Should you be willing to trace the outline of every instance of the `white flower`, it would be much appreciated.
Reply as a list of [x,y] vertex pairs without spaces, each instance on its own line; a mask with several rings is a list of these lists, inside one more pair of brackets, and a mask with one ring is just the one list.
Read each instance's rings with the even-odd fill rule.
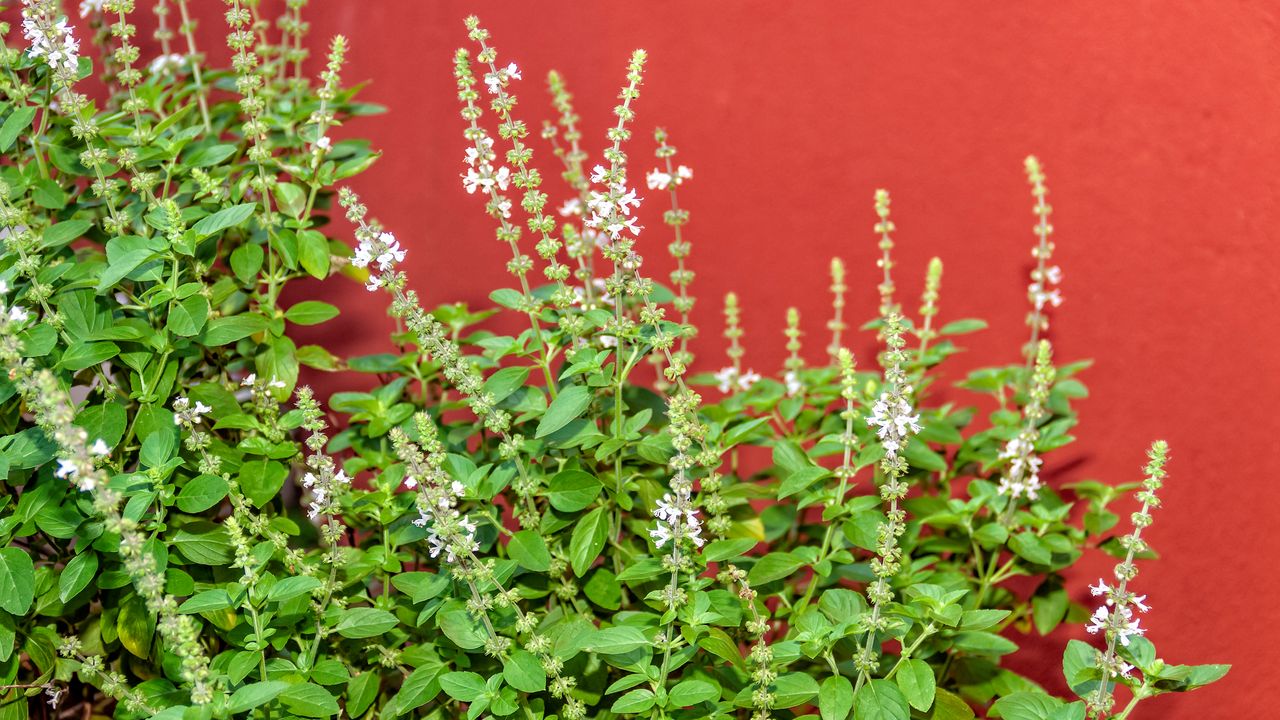
[[719,390],[724,393],[749,390],[751,386],[760,380],[761,376],[752,370],[743,373],[731,366],[727,366],[713,375],[718,382]]
[[868,425],[877,426],[877,435],[888,456],[892,459],[897,457],[899,450],[904,448],[911,435],[920,432],[919,415],[913,413],[913,408],[905,397],[911,391],[907,388],[900,396],[887,391],[883,392],[872,408],[872,416],[866,419]]
[[418,483],[417,479],[410,475],[406,475],[403,483],[408,489],[413,489],[417,487]]
[[102,438],[98,438],[89,449],[90,455],[103,456],[110,454],[110,449]]
[[615,202],[619,211],[628,216],[630,215],[630,208],[638,208],[642,202],[637,198],[635,190],[628,190],[620,185],[616,185],[614,191],[618,196]]
[[1146,595],[1132,595],[1129,599],[1129,603],[1138,608],[1141,612],[1145,613],[1149,611],[1150,607],[1145,604]]
[[1110,611],[1107,606],[1098,606],[1091,618],[1090,623],[1085,629],[1091,634],[1096,634],[1100,632],[1113,633],[1124,648],[1129,646],[1131,636],[1141,636],[1145,635],[1145,629],[1140,627],[1140,620],[1132,619],[1132,611],[1127,607],[1122,606]]
[[650,189],[665,190],[673,179],[670,174],[654,169],[646,175],[646,181],[647,185]]
[[60,459],[57,460],[58,464],[58,468],[55,472],[55,476],[61,479],[66,479],[74,475],[79,471],[76,462],[72,459]]
[[370,276],[365,286],[367,290],[371,292],[375,291],[381,287],[382,281],[381,276],[371,275]]
[[48,698],[46,703],[53,709],[57,708],[65,691],[64,688],[51,684],[44,685],[44,691]]
[[698,517],[698,510],[693,507],[689,489],[685,487],[677,490],[674,495],[667,493],[658,502],[653,514],[659,523],[648,533],[659,549],[671,541],[673,547],[683,538],[692,541],[696,547],[701,547],[705,542],[701,535],[701,523]]
[[24,37],[31,44],[26,54],[33,59],[43,59],[52,69],[73,72],[78,68],[78,46],[65,17],[54,22],[44,15],[36,15],[30,8],[30,0],[24,0],[24,5],[22,25]]
[[152,60],[148,67],[150,74],[169,74],[181,68],[185,59],[183,55],[170,53],[166,55],[163,54]]
[[273,377],[273,378],[268,384],[269,388],[283,389],[287,387],[286,383],[277,379]]
[[251,373],[242,380],[241,385],[243,387],[252,387],[256,381],[256,373]]
[[677,182],[693,178],[693,173],[692,169],[684,165],[680,165],[677,167],[676,174],[678,179]]
[[175,414],[174,421],[176,425],[187,424],[194,425],[198,423],[202,420],[202,416],[211,412],[212,407],[208,406],[197,400],[193,408],[188,397],[179,397],[174,400],[172,408]]
[[1034,444],[1025,431],[1009,440],[999,457],[1011,461],[1007,473],[1001,480],[998,490],[999,494],[1009,494],[1014,500],[1025,494],[1030,500],[1038,499],[1038,490],[1043,486],[1038,476],[1038,472],[1044,462],[1034,452]]
[[604,183],[609,171],[601,165],[597,164],[593,168],[592,174],[590,178],[592,183],[600,184]]
[[564,217],[568,217],[582,214],[582,209],[583,205],[580,199],[573,198],[566,201],[559,209],[559,214]]
[[92,12],[101,12],[103,6],[104,0],[82,0],[79,6],[80,16],[83,18],[87,16]]
[[630,218],[624,221],[619,218],[605,227],[605,231],[615,240],[620,236],[623,230],[630,230],[632,234],[638,236],[643,228],[636,225],[636,218]]
[[324,151],[328,151],[332,148],[332,143],[331,139],[327,136],[322,136],[316,141],[315,145],[319,148]]
[[465,174],[461,175],[463,182],[463,186],[468,194],[474,194],[481,186],[483,179],[476,170],[473,168],[468,170]]
[[799,373],[794,370],[788,370],[784,375],[784,382],[788,396],[794,396],[800,394],[804,387],[799,377]]
[[1093,585],[1089,586],[1091,595],[1095,596],[1104,596],[1109,594],[1112,589],[1100,578],[1097,585]]
[[498,94],[501,88],[510,79],[523,79],[516,64],[513,62],[506,67],[485,75],[484,81],[488,87],[490,94]]
[[8,313],[9,320],[14,323],[24,323],[29,317],[29,312],[24,308],[16,305],[9,308]]
[[499,189],[505,191],[508,187],[510,180],[510,170],[505,166],[501,166],[494,175],[493,178]]
[[393,267],[395,263],[402,262],[406,256],[406,251],[400,248],[398,242],[392,233],[388,232],[384,232],[379,235],[379,240],[384,246],[383,252],[378,255],[377,260],[379,266],[379,270],[385,272]]
[[512,202],[508,199],[504,199],[498,203],[497,208],[504,219],[505,218],[511,218],[511,212]]

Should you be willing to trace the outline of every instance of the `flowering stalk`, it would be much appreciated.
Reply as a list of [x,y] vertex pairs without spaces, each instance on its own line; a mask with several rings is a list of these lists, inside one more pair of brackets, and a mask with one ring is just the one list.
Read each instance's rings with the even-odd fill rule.
[[1038,218],[1034,231],[1038,241],[1031,254],[1036,260],[1036,266],[1031,275],[1031,282],[1028,287],[1028,298],[1032,308],[1026,320],[1031,329],[1030,341],[1027,347],[1027,370],[1030,371],[1035,360],[1037,343],[1042,333],[1048,330],[1049,320],[1045,310],[1047,304],[1057,308],[1063,302],[1060,290],[1050,288],[1061,282],[1061,267],[1048,265],[1054,249],[1054,243],[1048,240],[1054,229],[1048,221],[1053,209],[1045,200],[1048,192],[1042,167],[1035,156],[1028,156],[1025,161],[1025,169],[1035,202],[1033,213]]
[[[106,669],[102,655],[84,655],[80,638],[73,636],[63,638],[57,649],[60,656],[79,663],[78,671],[83,681],[97,684],[103,692],[120,703],[130,712],[143,713],[150,717],[159,712],[147,703],[146,698],[136,689],[129,687],[127,679],[124,675],[116,671]],[[52,695],[48,702],[52,707],[56,708],[61,692]]]
[[1009,501],[1001,517],[1001,523],[1008,526],[1022,496],[1033,501],[1038,498],[1038,492],[1042,485],[1037,474],[1043,462],[1035,453],[1035,443],[1040,439],[1039,424],[1047,416],[1046,403],[1057,372],[1051,364],[1052,352],[1049,341],[1043,340],[1038,342],[1034,371],[1027,404],[1023,407],[1023,424],[1017,435],[1009,440],[999,457],[1010,463],[997,488],[998,495],[1009,495]]
[[908,383],[903,367],[906,362],[904,332],[901,317],[894,312],[885,317],[881,328],[887,347],[883,362],[885,367],[885,386],[866,423],[877,426],[877,435],[885,452],[878,468],[883,478],[879,487],[881,499],[887,504],[886,519],[878,528],[877,557],[871,561],[871,568],[877,579],[866,588],[873,612],[865,623],[867,634],[865,646],[854,661],[859,673],[857,688],[868,680],[878,664],[877,635],[890,627],[887,618],[883,617],[884,607],[895,597],[888,580],[899,572],[903,559],[903,552],[897,541],[905,530],[905,514],[897,504],[906,495],[907,485],[901,480],[908,468],[906,460],[901,454],[911,436],[920,431],[919,418],[911,406],[912,389]]
[[181,22],[179,29],[184,38],[187,50],[186,58],[192,70],[193,79],[196,85],[196,95],[205,131],[212,132],[208,106],[207,91],[202,74],[202,56],[198,51],[194,33],[197,24],[191,19],[186,0],[176,0],[180,12]]
[[336,97],[341,84],[340,72],[345,60],[347,42],[345,36],[337,35],[332,38],[325,70],[319,75],[322,83],[316,94],[320,101],[318,109],[311,114],[306,123],[315,128],[312,150],[308,195],[302,218],[310,218],[317,194],[322,185],[319,175],[321,164],[332,148],[332,143],[327,134],[330,128],[335,122],[335,116],[330,104]]
[[898,307],[893,301],[895,286],[890,272],[894,264],[891,258],[891,251],[894,246],[892,236],[895,226],[890,217],[890,197],[887,190],[877,189],[875,193],[875,210],[879,219],[874,228],[880,237],[878,245],[882,252],[882,256],[877,262],[877,266],[883,269],[883,281],[878,285],[881,301],[879,311],[880,317],[885,318],[897,311]]
[[80,490],[91,494],[93,509],[103,521],[106,531],[120,535],[119,551],[137,593],[157,620],[157,630],[181,663],[180,676],[189,684],[191,701],[198,705],[212,701],[214,687],[208,659],[199,640],[199,628],[191,616],[178,613],[178,602],[164,591],[165,580],[152,553],[146,550],[147,536],[138,528],[138,522],[121,514],[121,506],[126,498],[109,486],[110,475],[98,465],[98,459],[111,455],[111,449],[100,439],[90,444],[86,430],[74,424],[75,409],[57,377],[48,369],[37,369],[31,360],[22,357],[22,341],[18,335],[29,318],[23,313],[15,313],[12,308],[0,315],[0,361],[7,369],[8,378],[21,395],[38,424],[59,448],[57,477],[68,480]]
[[844,263],[841,259],[832,257],[830,265],[831,284],[829,289],[832,294],[833,317],[827,322],[827,327],[831,332],[831,342],[827,349],[833,361],[838,361],[839,352],[842,347],[842,333],[848,327],[843,318],[843,310],[845,306],[845,299],[844,295],[847,290],[845,282],[846,274]]
[[[505,190],[511,182],[512,173],[506,165],[495,169],[491,163],[497,158],[493,150],[494,142],[477,123],[482,112],[476,102],[479,96],[475,89],[476,79],[470,68],[470,57],[466,50],[460,49],[455,54],[455,75],[459,97],[464,103],[462,117],[470,123],[463,134],[474,146],[467,149],[464,161],[471,167],[462,177],[464,187],[470,194],[481,188],[488,196],[487,212],[498,221],[497,239],[508,244],[512,253],[512,260],[507,263],[507,270],[519,280],[522,293],[522,309],[528,317],[532,333],[538,348],[538,359],[548,391],[554,397],[558,391],[550,369],[551,349],[544,335],[538,318],[540,305],[528,282],[527,275],[533,264],[531,258],[520,251],[518,244],[521,229],[510,222],[511,201],[498,193]],[[509,68],[494,75],[487,76],[486,81],[491,79],[500,84],[509,80],[513,73]],[[467,20],[473,36],[482,37],[485,30],[473,27],[474,17]]]
[[677,291],[673,304],[680,317],[681,337],[678,355],[685,364],[693,363],[693,355],[688,349],[688,342],[694,331],[689,315],[696,301],[687,291],[694,278],[694,272],[686,267],[685,260],[690,255],[691,245],[683,236],[683,227],[688,223],[689,211],[681,208],[678,201],[677,188],[692,177],[692,170],[683,164],[677,167],[673,165],[672,158],[677,152],[676,148],[668,143],[668,136],[665,129],[659,128],[655,130],[655,139],[658,144],[655,154],[657,158],[665,162],[665,171],[655,169],[646,176],[648,188],[658,190],[670,190],[672,208],[663,214],[664,223],[673,228],[674,240],[668,247],[669,253],[676,261],[676,269],[671,272],[670,278]]
[[747,660],[751,667],[751,677],[755,686],[751,698],[754,709],[751,720],[768,720],[772,717],[771,710],[777,699],[768,689],[777,680],[777,673],[773,668],[773,651],[765,637],[770,628],[769,620],[760,610],[768,611],[768,606],[756,601],[758,593],[749,583],[746,571],[730,563],[726,563],[716,578],[725,585],[738,587],[737,595],[748,607],[751,617],[747,624],[747,630],[753,641]]
[[803,334],[800,328],[800,315],[797,308],[791,307],[787,309],[787,325],[783,335],[787,338],[786,348],[790,354],[784,362],[784,383],[788,396],[797,396],[803,391],[804,387],[800,377],[800,372],[804,367],[804,361],[800,354],[802,344],[800,339]]
[[[514,186],[526,190],[520,206],[531,216],[528,221],[529,230],[541,234],[535,249],[547,264],[543,275],[556,283],[557,289],[552,299],[554,305],[562,310],[570,306],[576,296],[563,281],[570,275],[569,267],[559,263],[558,256],[561,242],[551,234],[555,227],[554,217],[542,214],[548,200],[547,193],[537,190],[541,184],[540,172],[527,166],[532,157],[532,148],[523,142],[529,133],[525,123],[512,117],[511,110],[517,102],[516,97],[507,90],[511,79],[520,79],[520,73],[514,62],[499,70],[496,49],[487,45],[488,31],[480,27],[477,17],[471,16],[466,21],[469,37],[481,47],[476,61],[487,64],[489,71],[485,76],[485,82],[490,94],[495,96],[491,105],[500,122],[499,135],[511,144],[505,158],[515,169],[511,179]],[[567,322],[577,318],[566,314],[562,318]]]
[[733,393],[748,390],[762,377],[750,369],[745,374],[741,368],[741,360],[745,353],[740,343],[740,338],[745,334],[740,324],[740,310],[736,293],[729,292],[725,295],[723,312],[725,319],[725,328],[723,335],[729,342],[725,352],[731,363],[716,373],[715,377],[718,382],[720,393]]
[[134,10],[134,0],[107,0],[103,6],[105,11],[115,13],[118,21],[111,26],[111,34],[119,43],[119,47],[112,53],[112,57],[119,68],[116,78],[127,91],[129,96],[121,108],[132,116],[134,127],[133,141],[137,144],[142,144],[147,138],[140,112],[146,107],[146,102],[138,97],[135,88],[142,78],[140,71],[133,67],[139,56],[139,49],[131,43],[130,39],[136,32],[136,27],[128,22],[127,15]]
[[[559,215],[568,218],[583,217],[590,198],[590,183],[584,170],[584,163],[587,157],[580,144],[582,134],[577,125],[579,118],[572,104],[572,98],[558,72],[553,70],[548,73],[547,83],[553,107],[559,114],[556,125],[546,120],[542,136],[551,142],[554,154],[560,159],[564,167],[562,178],[579,194],[559,208]],[[566,221],[562,227],[567,255],[575,260],[578,266],[573,275],[581,284],[581,290],[585,306],[593,305],[596,281],[593,276],[594,258],[598,233],[583,226],[579,227],[572,221]],[[569,144],[568,149],[561,147],[557,139],[557,125],[564,130],[563,137]]]
[[240,106],[247,118],[243,127],[243,134],[250,146],[246,155],[255,164],[257,175],[249,184],[258,192],[261,208],[261,224],[268,232],[268,246],[266,254],[268,262],[268,284],[267,306],[268,311],[274,310],[279,289],[279,280],[277,276],[277,246],[271,201],[272,185],[266,171],[266,165],[272,154],[265,123],[263,119],[266,107],[263,97],[264,78],[260,69],[261,58],[254,48],[251,11],[243,6],[242,0],[223,0],[227,4],[226,21],[231,31],[227,36],[227,45],[233,52],[232,65],[236,72],[236,89],[241,94]]
[[[1131,636],[1142,636],[1146,631],[1133,616],[1133,607],[1144,613],[1150,609],[1145,603],[1146,596],[1133,594],[1128,585],[1139,574],[1134,562],[1135,556],[1150,549],[1140,535],[1153,521],[1150,511],[1161,504],[1157,495],[1167,474],[1164,468],[1168,458],[1168,444],[1157,440],[1150,448],[1142,488],[1135,496],[1142,504],[1141,509],[1132,515],[1133,531],[1120,540],[1126,551],[1125,559],[1114,567],[1114,576],[1118,582],[1113,588],[1100,579],[1097,585],[1089,587],[1093,596],[1105,598],[1103,604],[1098,607],[1085,630],[1092,634],[1102,633],[1106,640],[1106,649],[1098,654],[1097,665],[1102,673],[1101,685],[1086,700],[1093,717],[1108,717],[1114,706],[1112,680],[1128,676],[1134,667],[1124,661],[1117,655],[1117,646],[1129,647]],[[1117,717],[1126,717],[1143,695],[1135,694],[1133,702]]]
[[[854,431],[855,403],[859,395],[857,384],[855,359],[851,351],[842,347],[837,354],[837,360],[840,370],[840,395],[845,401],[840,417],[845,421],[844,431],[840,437],[843,453],[841,465],[833,471],[839,482],[836,491],[823,512],[823,520],[827,528],[815,565],[827,559],[832,551],[832,544],[838,527],[843,524],[836,521],[846,513],[845,500],[850,481],[856,473],[854,462],[857,437]],[[798,616],[809,603],[818,585],[818,578],[815,573],[801,599],[795,606],[793,615]]]
[[396,269],[396,264],[403,261],[406,253],[391,233],[383,232],[366,220],[366,208],[350,188],[342,188],[339,193],[339,204],[345,208],[347,220],[357,225],[356,234],[358,245],[353,263],[359,267],[375,267],[383,274],[372,275],[366,288],[372,291],[382,289],[392,297],[391,312],[394,317],[405,321],[406,327],[413,333],[420,348],[439,363],[446,379],[464,396],[469,407],[486,428],[501,436],[500,457],[514,463],[521,477],[511,486],[523,502],[523,507],[513,505],[513,512],[523,527],[536,527],[541,520],[532,499],[539,481],[528,474],[520,453],[524,438],[519,433],[512,435],[510,414],[496,407],[491,396],[483,391],[483,377],[467,360],[440,321],[422,308],[415,292],[407,289],[407,277],[404,272]]
[[926,353],[929,342],[937,337],[938,333],[933,327],[933,319],[936,315],[943,267],[941,259],[934,256],[929,263],[926,274],[925,289],[922,295],[922,304],[919,310],[922,320],[922,325],[916,334],[920,341],[920,345],[917,357],[922,377],[925,369]]
[[[479,548],[474,537],[476,526],[456,510],[457,501],[465,494],[465,486],[450,478],[444,468],[446,454],[434,423],[426,413],[420,412],[414,417],[420,444],[414,444],[400,428],[392,428],[391,437],[397,456],[407,466],[405,485],[415,491],[419,518],[412,522],[421,527],[431,524],[428,542],[432,558],[443,555],[453,577],[467,583],[471,593],[467,611],[482,621],[487,633],[486,654],[504,660],[511,648],[511,639],[498,635],[487,615],[492,608],[511,608],[516,615],[516,630],[524,639],[523,647],[535,655],[548,676],[548,688],[552,696],[564,702],[563,714],[566,719],[577,720],[585,716],[586,706],[569,694],[576,685],[576,678],[563,674],[563,661],[555,655],[551,639],[537,632],[539,621],[536,615],[524,611],[519,604],[519,592],[504,587],[494,573],[492,564],[477,557]],[[480,588],[486,582],[498,591],[491,595],[481,593]]]

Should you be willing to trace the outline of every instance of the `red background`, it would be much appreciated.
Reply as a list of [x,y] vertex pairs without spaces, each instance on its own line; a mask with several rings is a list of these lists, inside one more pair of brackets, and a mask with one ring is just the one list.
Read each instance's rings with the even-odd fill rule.
[[[484,307],[489,290],[511,284],[491,222],[458,182],[464,143],[450,66],[452,50],[466,43],[463,16],[479,11],[502,60],[521,64],[520,115],[536,130],[551,113],[541,81],[550,67],[562,71],[576,97],[587,148],[597,160],[630,49],[643,46],[650,54],[631,153],[635,179],[653,163],[651,129],[665,125],[696,177],[679,192],[690,211],[701,370],[720,366],[720,296],[734,289],[743,301],[748,365],[770,373],[782,362],[784,308],[797,305],[809,331],[805,355],[818,363],[826,342],[828,260],[841,255],[850,266],[850,316],[860,322],[876,308],[872,192],[890,188],[897,233],[897,280],[906,306],[915,309],[927,258],[938,254],[946,262],[940,320],[985,317],[991,329],[965,340],[974,349],[953,363],[956,369],[1014,361],[1024,337],[1025,288],[1033,219],[1021,158],[1036,152],[1046,168],[1066,304],[1054,314],[1052,337],[1059,360],[1093,358],[1076,444],[1049,460],[1048,479],[1137,480],[1147,444],[1161,436],[1172,446],[1171,476],[1149,538],[1163,559],[1144,564],[1136,585],[1155,608],[1143,621],[1164,657],[1173,662],[1229,662],[1236,668],[1216,687],[1144,702],[1138,717],[1175,719],[1265,716],[1278,623],[1274,561],[1280,549],[1271,525],[1279,500],[1267,461],[1278,429],[1269,406],[1279,400],[1274,321],[1264,309],[1277,295],[1275,242],[1280,88],[1276,5],[1262,2],[783,3],[773,2],[334,2],[311,3],[313,47],[340,31],[352,40],[347,82],[372,80],[363,97],[389,106],[389,115],[355,121],[342,134],[370,137],[387,155],[355,184],[373,213],[407,245],[412,283],[428,303],[463,301]],[[382,300],[338,279],[320,291],[345,309],[325,340],[336,352],[386,350]],[[669,235],[658,215],[665,200],[654,195],[643,210],[640,246],[649,274],[665,281]],[[1060,649],[1075,627],[1044,641],[1017,665],[1060,691]],[[1093,557],[1073,579],[1076,598],[1110,563]],[[204,19],[205,42],[220,42],[220,19]],[[550,171],[553,203],[567,197]],[[533,144],[548,169],[549,150],[535,137]],[[862,337],[856,349],[869,359],[872,346]]]

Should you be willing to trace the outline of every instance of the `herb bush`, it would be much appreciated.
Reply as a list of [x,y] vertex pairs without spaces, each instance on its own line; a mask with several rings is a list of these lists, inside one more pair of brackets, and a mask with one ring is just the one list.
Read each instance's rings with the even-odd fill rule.
[[[494,310],[422,307],[401,264],[406,252],[341,182],[376,159],[364,141],[330,142],[330,127],[371,110],[338,82],[346,42],[336,37],[318,82],[304,76],[304,0],[289,0],[275,34],[254,1],[227,0],[231,68],[203,64],[185,0],[156,4],[162,55],[142,70],[128,0],[82,3],[105,60],[97,70],[79,51],[58,1],[24,0],[21,42],[4,48],[0,118],[3,313],[0,317],[0,473],[6,477],[0,502],[0,719],[58,715],[173,718],[288,717],[819,717],[1050,720],[1129,717],[1142,699],[1210,684],[1228,667],[1165,664],[1144,634],[1136,561],[1151,556],[1142,534],[1158,505],[1169,449],[1155,442],[1141,483],[1044,485],[1038,472],[1050,453],[1070,444],[1085,363],[1056,364],[1044,335],[1059,294],[1044,176],[1034,157],[1027,160],[1037,226],[1024,359],[972,373],[960,383],[983,408],[933,400],[939,368],[981,320],[939,321],[941,261],[931,262],[920,308],[911,318],[894,292],[889,194],[876,193],[882,304],[870,324],[884,351],[856,365],[847,343],[844,266],[833,260],[831,336],[820,363],[802,354],[799,314],[787,312],[788,362],[777,380],[743,369],[737,299],[725,298],[729,366],[714,375],[692,375],[690,245],[677,189],[693,177],[661,130],[647,188],[672,202],[664,215],[677,268],[668,289],[643,275],[628,154],[646,55],[632,55],[605,149],[592,169],[562,77],[547,76],[555,118],[540,134],[563,169],[565,204],[553,206],[531,159],[537,141],[515,113],[519,66],[502,63],[474,17],[454,63],[466,145],[463,186],[494,220],[516,285],[490,297],[529,325],[516,337],[483,329]],[[323,323],[339,311],[316,300],[282,306],[281,291],[293,278],[343,276],[385,296],[399,327],[390,353],[346,360],[289,339],[291,326]],[[1020,648],[1002,630],[1048,633],[1063,622],[1087,623],[1097,642],[1069,642],[1061,668],[1074,696],[1056,698],[1000,662]],[[1097,611],[1072,602],[1063,573],[1095,546],[1119,558],[1114,577],[1091,587]],[[334,394],[326,408],[297,381],[299,366],[376,374],[375,390]],[[1111,503],[1133,489],[1142,508],[1122,524]]]

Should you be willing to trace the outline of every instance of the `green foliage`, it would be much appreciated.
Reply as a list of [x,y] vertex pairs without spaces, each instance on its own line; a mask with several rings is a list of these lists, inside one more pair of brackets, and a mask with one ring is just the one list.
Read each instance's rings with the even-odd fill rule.
[[[269,44],[257,3],[229,0],[233,68],[204,67],[195,50],[141,73],[125,27],[132,3],[114,1],[91,13],[109,62],[103,69],[6,47],[0,86],[0,212],[6,231],[0,265],[0,479],[0,680],[4,718],[23,718],[42,699],[117,718],[615,718],[797,717],[965,720],[979,710],[1013,720],[1082,720],[1087,706],[1121,719],[1144,697],[1195,689],[1221,678],[1228,667],[1167,665],[1148,641],[1111,616],[1100,647],[1071,641],[1062,668],[1074,698],[1054,698],[1001,662],[1020,648],[1004,631],[1045,634],[1088,617],[1064,575],[1091,548],[1117,552],[1128,580],[1150,551],[1140,537],[1164,474],[1163,444],[1154,447],[1134,532],[1121,538],[1111,503],[1134,486],[1040,481],[1040,461],[1055,465],[1071,442],[1083,363],[1055,366],[1046,341],[1049,232],[1040,166],[1028,166],[1041,223],[1026,362],[974,371],[941,401],[940,368],[984,322],[967,318],[936,326],[942,262],[930,263],[918,321],[894,299],[888,193],[875,197],[882,265],[879,368],[858,370],[844,345],[844,263],[833,263],[831,342],[820,363],[806,364],[797,312],[788,313],[786,373],[774,380],[742,368],[749,322],[732,297],[726,308],[729,366],[714,375],[689,375],[693,276],[676,189],[691,176],[660,129],[651,189],[671,192],[672,290],[640,274],[625,153],[646,56],[633,54],[601,166],[587,173],[571,101],[558,74],[548,80],[559,122],[545,130],[579,212],[557,228],[511,91],[518,72],[503,63],[474,18],[466,26],[479,52],[459,51],[454,63],[471,157],[466,178],[512,251],[515,285],[492,293],[495,309],[422,308],[398,265],[404,254],[350,190],[332,190],[378,157],[362,140],[328,141],[331,126],[371,111],[337,83],[345,44],[338,38],[318,84],[301,75],[304,0],[286,2],[279,44]],[[281,304],[284,287],[306,276],[384,291],[400,329],[389,352],[344,361],[318,346],[297,346],[291,330],[332,320],[340,308],[314,299]],[[325,409],[298,379],[304,368],[368,373],[367,391],[334,393]],[[357,231],[354,257],[333,228],[338,204]],[[57,4],[32,2],[29,15],[54,34]],[[487,322],[503,308],[523,324],[514,336]],[[531,282],[526,226],[548,282]],[[1142,603],[1122,584],[1107,596],[1121,608]],[[100,108],[77,88],[105,80]],[[493,139],[480,124],[487,108],[501,128]],[[656,382],[644,382],[642,361],[659,368]],[[1131,704],[1111,707],[1121,684]]]

